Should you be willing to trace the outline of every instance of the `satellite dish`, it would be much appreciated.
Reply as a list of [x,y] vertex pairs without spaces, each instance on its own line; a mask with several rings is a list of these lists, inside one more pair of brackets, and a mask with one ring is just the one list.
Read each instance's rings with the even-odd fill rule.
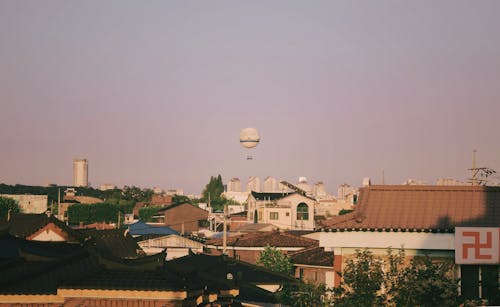
[[254,128],[244,128],[240,133],[240,144],[244,147],[249,149],[257,146],[260,140],[259,134],[257,130]]

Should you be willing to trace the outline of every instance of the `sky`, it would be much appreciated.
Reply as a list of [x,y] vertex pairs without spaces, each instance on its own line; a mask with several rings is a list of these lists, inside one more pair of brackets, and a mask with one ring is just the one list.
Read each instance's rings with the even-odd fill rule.
[[[400,184],[410,177],[434,184],[437,178],[450,177],[465,181],[469,177],[473,150],[477,149],[477,166],[488,166],[500,173],[500,1],[185,1],[14,1],[0,0],[0,183],[43,185],[50,183],[72,185],[73,158],[87,158],[89,163],[89,180],[95,188],[104,183],[145,187],[178,188],[188,193],[199,193],[211,177],[221,173],[224,182],[237,176],[245,183],[248,176],[270,176],[296,183],[302,175],[312,183],[323,180],[328,191],[336,195],[337,186],[343,183],[360,186],[364,177],[370,177],[373,184],[381,183],[383,172],[385,184]],[[246,127],[256,127],[262,139],[256,148],[249,150],[239,145],[239,131]]]

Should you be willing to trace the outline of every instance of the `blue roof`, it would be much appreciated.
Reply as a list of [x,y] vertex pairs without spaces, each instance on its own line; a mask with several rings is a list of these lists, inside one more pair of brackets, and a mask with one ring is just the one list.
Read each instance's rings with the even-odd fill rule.
[[129,225],[129,233],[132,235],[162,235],[179,234],[178,232],[174,230],[167,226],[152,226],[140,221],[137,222]]

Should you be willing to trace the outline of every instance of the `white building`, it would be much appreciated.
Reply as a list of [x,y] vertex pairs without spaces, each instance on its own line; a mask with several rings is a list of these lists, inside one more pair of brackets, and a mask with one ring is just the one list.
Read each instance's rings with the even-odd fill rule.
[[109,183],[105,183],[100,185],[100,189],[101,191],[112,190],[117,188],[116,185]]
[[263,192],[278,192],[278,181],[276,178],[269,176],[265,178],[263,184]]
[[247,184],[247,192],[253,192],[251,191],[259,192],[261,191],[260,184],[260,180],[258,177],[252,176],[250,177],[249,178]]
[[314,218],[315,200],[296,192],[288,193],[266,193],[252,192],[247,201],[248,206],[247,219],[248,222],[258,224],[266,223],[271,224],[280,229],[297,230],[310,230],[314,229]]
[[88,185],[88,163],[87,159],[74,159],[73,164],[73,172],[74,186],[77,187],[87,187]]
[[241,188],[242,188],[240,179],[238,178],[231,178],[227,184],[226,192],[241,192]]

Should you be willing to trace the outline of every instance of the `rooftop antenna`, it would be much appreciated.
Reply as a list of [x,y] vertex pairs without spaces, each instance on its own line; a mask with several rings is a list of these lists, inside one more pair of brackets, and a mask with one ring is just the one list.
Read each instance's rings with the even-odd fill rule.
[[477,167],[476,164],[476,156],[477,150],[473,149],[473,155],[472,168],[468,169],[468,170],[472,172],[472,174],[471,178],[469,178],[468,182],[473,186],[481,186],[479,185],[485,186],[487,182],[487,178],[491,175],[497,172],[492,169],[487,167]]
[[384,170],[382,170],[382,185],[385,185],[385,181]]

